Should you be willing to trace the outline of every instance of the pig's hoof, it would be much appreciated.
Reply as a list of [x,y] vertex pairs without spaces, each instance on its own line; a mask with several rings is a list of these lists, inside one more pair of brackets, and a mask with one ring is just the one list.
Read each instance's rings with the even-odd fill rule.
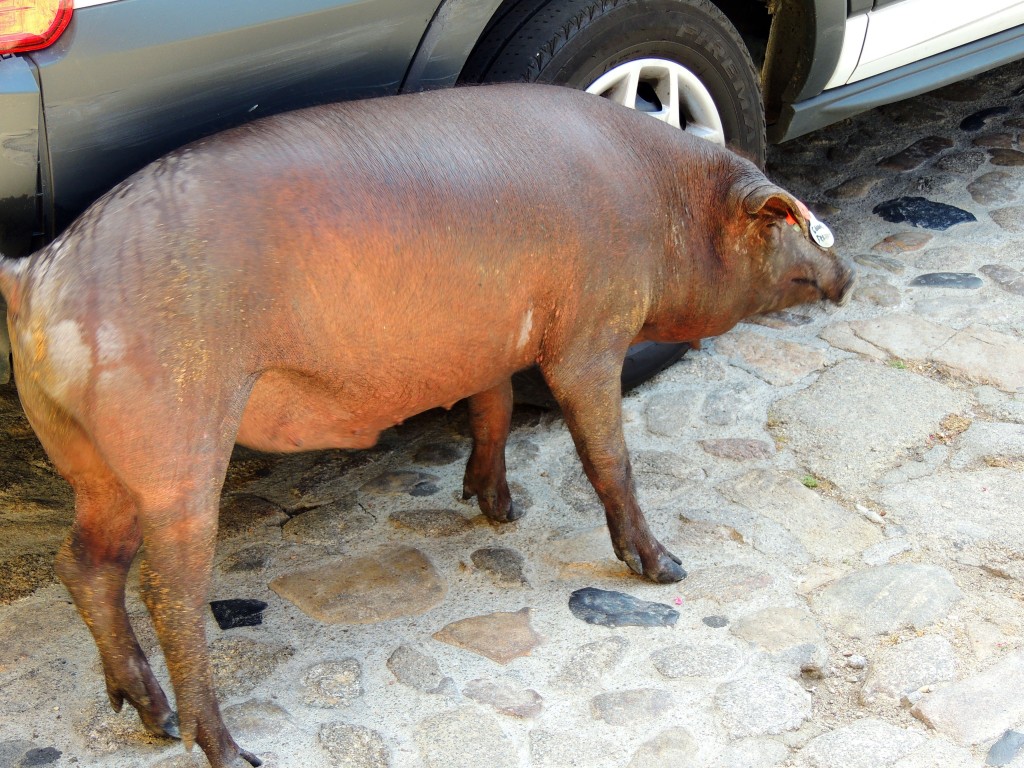
[[649,564],[645,564],[638,553],[628,550],[618,555],[629,568],[639,575],[657,583],[672,583],[680,581],[686,577],[687,573],[681,565],[681,561],[669,551],[662,549]]
[[506,523],[515,521],[524,516],[526,510],[522,510],[509,499],[508,505],[503,508],[499,505],[492,507],[488,510],[483,510],[488,518],[497,522]]
[[180,740],[181,736],[178,718],[176,713],[172,712],[160,719],[152,718],[148,718],[139,714],[147,731],[156,736],[171,739]]
[[686,577],[687,573],[678,560],[670,553],[667,552],[660,555],[654,568],[649,569],[645,568],[643,575],[656,583],[671,583],[680,581]]
[[513,522],[524,516],[526,510],[521,510],[513,503],[506,489],[504,493],[496,491],[476,491],[467,483],[463,492],[463,499],[467,499],[477,496],[479,507],[485,516],[493,521],[502,523]]

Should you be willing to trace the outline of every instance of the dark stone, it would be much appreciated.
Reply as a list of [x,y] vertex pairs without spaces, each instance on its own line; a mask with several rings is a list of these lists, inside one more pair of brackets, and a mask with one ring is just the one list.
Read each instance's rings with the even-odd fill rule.
[[1004,148],[989,149],[990,160],[991,165],[1007,167],[1018,167],[1024,165],[1024,153],[1019,150]]
[[527,580],[524,574],[525,562],[523,556],[518,552],[509,548],[497,547],[486,547],[473,552],[470,558],[476,567],[492,576],[497,582],[507,584],[528,584]]
[[948,138],[937,136],[927,136],[915,142],[901,151],[878,162],[879,167],[891,170],[906,171],[916,168],[940,152],[953,146],[953,142]]
[[588,623],[608,627],[633,626],[651,627],[674,626],[678,620],[679,613],[667,605],[640,600],[627,594],[590,587],[574,591],[569,600],[569,607],[574,616]]
[[219,627],[223,630],[246,626],[256,626],[262,624],[262,612],[267,608],[267,603],[253,599],[231,599],[227,600],[211,601],[210,606]]
[[450,464],[461,458],[462,452],[453,445],[445,443],[432,443],[420,447],[413,456],[413,461],[420,465],[429,466],[442,466]]
[[969,273],[938,272],[920,275],[909,283],[910,286],[923,287],[935,287],[965,289],[977,289],[983,285],[983,281],[976,275]]
[[928,200],[921,197],[901,197],[878,204],[872,211],[885,220],[894,223],[907,223],[912,226],[936,230],[944,230],[961,223],[976,221],[974,214],[953,206]]
[[999,106],[983,109],[968,116],[961,122],[960,127],[962,130],[970,132],[981,130],[992,117],[1008,113],[1011,109],[1006,106]]
[[1003,735],[990,749],[986,758],[986,765],[993,766],[1002,766],[1011,763],[1024,747],[1024,733],[1008,730]]
[[702,619],[702,623],[711,628],[722,628],[728,625],[728,619],[723,616],[715,615],[717,616],[709,616]]
[[18,764],[18,768],[28,768],[32,766],[39,766],[50,765],[54,763],[61,757],[62,753],[58,750],[52,747],[36,748],[28,750]]

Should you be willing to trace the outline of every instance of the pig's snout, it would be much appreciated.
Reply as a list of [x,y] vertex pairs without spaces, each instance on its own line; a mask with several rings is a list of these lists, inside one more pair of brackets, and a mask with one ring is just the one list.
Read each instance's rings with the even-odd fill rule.
[[832,253],[832,269],[833,275],[830,281],[823,283],[823,291],[827,299],[841,306],[845,306],[850,301],[857,278],[857,274],[852,264],[846,259]]

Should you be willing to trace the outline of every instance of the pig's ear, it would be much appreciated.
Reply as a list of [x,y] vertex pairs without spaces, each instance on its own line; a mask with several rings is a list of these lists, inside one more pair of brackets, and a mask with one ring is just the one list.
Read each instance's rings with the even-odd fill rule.
[[749,215],[785,220],[787,224],[797,226],[819,247],[826,250],[834,245],[834,236],[827,226],[818,220],[810,210],[801,202],[784,190],[771,184],[760,184],[746,192],[741,199],[743,207]]
[[742,202],[745,211],[751,215],[777,216],[783,218],[790,216],[806,230],[813,218],[808,208],[801,202],[784,190],[773,185],[764,185],[756,188],[745,195]]

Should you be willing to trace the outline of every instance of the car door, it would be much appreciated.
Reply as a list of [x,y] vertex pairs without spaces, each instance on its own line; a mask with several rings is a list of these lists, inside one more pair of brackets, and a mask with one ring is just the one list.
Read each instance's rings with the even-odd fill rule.
[[1024,24],[1024,2],[1018,0],[858,0],[851,0],[844,44],[839,66],[826,88],[859,81],[929,57],[1016,26]]
[[51,186],[46,198],[54,201],[47,229],[58,232],[93,199],[126,175],[169,150],[198,137],[267,114],[314,103],[396,93],[440,0],[121,0],[76,0],[71,25],[54,45],[30,55],[36,65],[42,93],[47,145],[43,153],[42,184]]

